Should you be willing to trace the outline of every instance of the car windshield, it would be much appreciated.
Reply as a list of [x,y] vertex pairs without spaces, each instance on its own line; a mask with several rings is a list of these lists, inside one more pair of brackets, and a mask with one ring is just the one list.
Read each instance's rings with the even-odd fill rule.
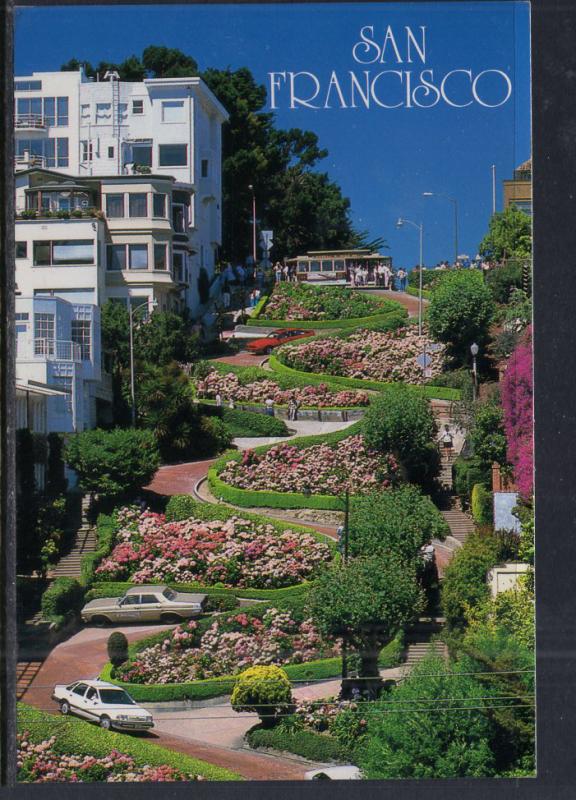
[[177,593],[173,590],[168,587],[164,590],[163,595],[169,600],[175,600],[177,596]]
[[103,704],[126,705],[133,705],[135,704],[131,697],[123,690],[109,689],[100,689],[100,699]]

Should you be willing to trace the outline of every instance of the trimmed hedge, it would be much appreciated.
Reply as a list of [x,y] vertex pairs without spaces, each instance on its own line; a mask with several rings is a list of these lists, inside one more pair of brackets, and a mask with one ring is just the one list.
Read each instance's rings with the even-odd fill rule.
[[109,555],[113,547],[116,533],[118,529],[118,524],[113,515],[99,514],[97,521],[97,528],[96,532],[97,542],[97,548],[95,552],[90,553],[83,557],[81,564],[81,576],[80,581],[83,586],[88,586],[92,582],[96,568],[102,559]]
[[[406,293],[412,296],[419,297],[419,289],[416,287],[408,286],[406,290],[405,289]],[[423,299],[430,300],[432,295],[431,290],[422,289],[422,295]]]
[[289,431],[283,420],[267,415],[254,412],[225,408],[222,412],[222,418],[230,433],[235,437],[256,437],[260,436],[265,437],[270,437],[289,436]]
[[348,758],[348,750],[336,739],[326,734],[319,733],[309,730],[300,730],[288,731],[282,725],[269,729],[255,727],[246,733],[246,739],[251,748],[264,747],[297,755],[314,762],[346,762]]
[[[183,583],[167,582],[157,585],[168,585],[176,591],[195,593],[201,592],[212,598],[238,598],[258,600],[279,601],[289,597],[295,599],[306,594],[309,584],[305,583],[297,584],[293,586],[274,589],[252,589],[208,587],[198,583]],[[86,595],[86,602],[95,599],[106,597],[119,597],[135,585],[131,582],[110,582],[95,583]]]
[[475,522],[480,525],[491,525],[493,522],[493,497],[491,492],[482,484],[474,484],[471,495],[471,508],[472,516]]
[[91,755],[97,758],[107,757],[115,749],[133,758],[138,766],[158,766],[166,764],[182,771],[200,775],[209,780],[221,781],[244,780],[241,776],[231,771],[191,757],[183,753],[166,749],[143,739],[128,735],[101,729],[82,720],[45,713],[22,703],[18,703],[18,732],[28,731],[32,742],[37,743],[55,736],[55,741],[53,747],[55,751],[62,754]]
[[60,627],[78,615],[84,601],[84,588],[76,579],[69,577],[60,577],[55,580],[46,590],[42,596],[41,601],[42,616],[47,621]]
[[395,301],[387,300],[391,307],[387,310],[368,316],[358,318],[340,319],[305,320],[273,320],[252,318],[250,324],[259,327],[288,328],[296,328],[304,330],[327,330],[364,328],[369,328],[374,325],[380,325],[396,327],[398,323],[404,324],[408,315],[405,308]]
[[[380,392],[389,386],[397,384],[390,382],[383,382],[337,376],[332,375],[326,376],[320,373],[300,371],[281,363],[275,355],[271,355],[268,362],[272,372],[281,375],[304,379],[308,380],[308,384],[331,383],[350,389],[362,389]],[[441,399],[453,401],[460,399],[460,390],[444,387],[439,387],[432,384],[425,385],[414,385],[414,388],[421,392],[426,398]]]
[[487,487],[490,485],[491,477],[491,473],[480,466],[474,458],[468,460],[460,456],[454,461],[453,468],[453,473],[454,479],[453,484],[454,490],[459,497],[462,503],[465,508],[469,507],[473,488],[477,483]]

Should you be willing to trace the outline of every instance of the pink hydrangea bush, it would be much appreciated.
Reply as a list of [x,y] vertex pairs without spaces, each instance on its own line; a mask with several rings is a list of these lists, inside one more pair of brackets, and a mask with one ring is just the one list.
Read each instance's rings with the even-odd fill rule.
[[[340,493],[345,485],[355,494],[362,494],[388,487],[397,472],[397,464],[392,456],[383,455],[366,447],[364,437],[360,434],[345,438],[333,446],[324,443],[301,449],[285,443],[275,446],[258,455],[254,450],[245,450],[241,461],[229,461],[218,475],[223,481],[233,486],[244,489],[285,492],[302,492],[309,489],[312,494],[325,494],[332,495]],[[342,474],[348,476],[343,480]]]
[[275,381],[266,379],[255,381],[242,386],[237,375],[233,373],[223,374],[214,369],[203,379],[196,382],[196,393],[199,398],[214,398],[218,393],[224,398],[242,402],[260,404],[264,403],[268,398],[272,398],[277,405],[287,405],[292,397],[298,401],[303,407],[345,407],[366,406],[369,402],[369,394],[364,391],[346,390],[334,392],[325,384],[316,385],[284,390]]
[[[431,351],[432,342],[424,330],[424,335],[418,336],[417,327],[410,326],[389,332],[359,331],[345,338],[335,337],[320,338],[298,344],[285,345],[278,351],[282,363],[299,370],[360,379],[368,379],[386,382],[402,382],[420,384],[442,373],[445,357],[445,347],[435,344]],[[427,377],[417,360],[425,351],[430,358],[429,371]]]
[[504,412],[504,425],[507,442],[507,458],[513,466],[515,481],[519,491],[524,497],[529,497],[533,491],[534,458],[533,453],[533,383],[531,327],[529,327],[509,359],[502,383],[501,393]]
[[145,766],[137,766],[133,758],[114,749],[105,757],[98,758],[91,755],[62,754],[55,751],[54,747],[56,740],[55,736],[38,743],[32,743],[29,731],[17,735],[18,752],[17,756],[18,778],[19,782],[49,783],[60,782],[84,783],[91,782],[169,782],[203,780],[201,776],[180,771],[169,765]]
[[209,586],[218,583],[231,587],[274,588],[296,584],[314,575],[319,566],[330,559],[330,549],[310,535],[290,531],[280,532],[271,524],[252,522],[235,516],[225,521],[205,521],[193,519],[169,523],[163,515],[131,508],[120,510],[118,517],[120,525],[114,549],[95,571],[98,580],[130,580],[136,583],[165,582],[199,582]]
[[242,612],[216,619],[198,640],[197,623],[193,622],[176,627],[162,642],[140,651],[135,659],[119,668],[115,674],[120,680],[131,683],[154,684],[178,683],[236,674],[253,665],[299,663],[335,655],[338,651],[338,644],[323,641],[310,619],[298,622],[293,611],[270,608],[260,615]]

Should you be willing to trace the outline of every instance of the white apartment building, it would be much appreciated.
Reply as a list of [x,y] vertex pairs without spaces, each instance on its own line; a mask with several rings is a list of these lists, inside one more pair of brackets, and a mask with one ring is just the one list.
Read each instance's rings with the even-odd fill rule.
[[[178,272],[188,268],[191,286],[196,287],[200,269],[204,268],[211,279],[221,240],[221,126],[229,115],[199,77],[154,79],[137,82],[123,82],[113,79],[98,82],[88,79],[80,72],[35,73],[15,79],[16,170],[21,172],[36,166],[72,176],[82,185],[86,178],[108,178],[126,176],[127,180],[116,185],[119,193],[129,194],[136,176],[151,176],[145,185],[163,177],[172,179],[170,210],[166,215],[172,226],[175,260],[170,267]],[[196,291],[188,291],[183,300],[193,313],[198,312]],[[151,207],[139,218],[154,219],[155,210]],[[124,218],[132,220],[127,227],[134,233],[134,218],[127,213]],[[148,185],[142,189],[150,195],[156,190]]]

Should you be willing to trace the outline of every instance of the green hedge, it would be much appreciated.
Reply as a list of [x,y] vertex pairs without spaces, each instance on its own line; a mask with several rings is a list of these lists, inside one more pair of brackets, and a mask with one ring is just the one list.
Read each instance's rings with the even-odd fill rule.
[[116,533],[118,529],[118,524],[114,516],[110,515],[100,514],[97,520],[96,536],[97,538],[97,547],[96,551],[83,557],[81,564],[81,576],[80,581],[83,586],[89,586],[94,577],[95,570],[98,565],[112,550]]
[[[412,296],[419,297],[419,290],[417,287],[407,286],[406,293]],[[431,299],[432,294],[431,290],[422,289],[422,297],[427,300]]]
[[340,319],[305,320],[279,320],[259,319],[253,316],[249,324],[260,327],[287,328],[298,328],[304,330],[323,330],[365,328],[374,325],[396,325],[397,320],[405,321],[408,315],[406,310],[398,301],[386,300],[388,308],[372,315],[358,318]]
[[464,507],[468,508],[470,504],[472,492],[474,485],[479,484],[488,487],[491,481],[491,472],[480,466],[474,458],[468,459],[459,456],[455,461],[453,467],[454,482],[453,484],[454,490],[459,497]]
[[262,295],[255,307],[250,317],[249,323],[251,323],[256,320],[257,320],[267,303],[270,295]]
[[[277,601],[290,597],[295,599],[306,594],[309,584],[303,583],[293,586],[274,589],[252,589],[208,587],[198,583],[182,583],[169,582],[160,585],[170,585],[174,590],[182,592],[204,593],[211,597],[226,597],[258,600]],[[86,601],[106,597],[120,597],[130,588],[134,586],[132,582],[116,581],[108,581],[94,584],[86,595]]]
[[289,436],[289,431],[283,420],[262,413],[225,408],[222,413],[222,418],[227,428],[234,437],[272,437]]
[[113,749],[132,757],[138,766],[158,766],[166,764],[182,771],[201,775],[208,780],[222,781],[243,780],[241,776],[231,771],[191,757],[183,753],[167,749],[140,738],[116,732],[103,730],[82,720],[49,714],[21,703],[18,706],[18,728],[20,732],[28,731],[32,742],[39,743],[54,736],[55,740],[53,747],[56,752],[63,754],[90,755],[99,758],[107,757]]
[[266,729],[258,727],[251,729],[246,735],[246,740],[252,748],[264,747],[297,755],[314,762],[324,763],[329,762],[346,762],[348,758],[348,751],[338,740],[326,734],[319,733],[309,730],[300,730],[288,731],[281,725],[270,729]]
[[[300,371],[281,363],[275,355],[271,355],[268,362],[273,373],[296,378],[307,379],[309,384],[330,383],[349,389],[361,389],[381,392],[387,387],[395,384],[383,382],[329,375],[325,376],[320,373],[308,373],[304,371]],[[444,387],[438,387],[431,384],[415,385],[415,388],[428,398],[449,400],[454,401],[460,398],[460,390]]]
[[76,579],[69,577],[60,577],[55,580],[46,590],[42,596],[41,601],[42,616],[47,621],[60,627],[70,620],[77,616],[84,603],[84,588]]
[[491,491],[482,484],[474,484],[471,495],[471,508],[472,516],[475,522],[480,525],[489,525],[493,523],[493,496]]

